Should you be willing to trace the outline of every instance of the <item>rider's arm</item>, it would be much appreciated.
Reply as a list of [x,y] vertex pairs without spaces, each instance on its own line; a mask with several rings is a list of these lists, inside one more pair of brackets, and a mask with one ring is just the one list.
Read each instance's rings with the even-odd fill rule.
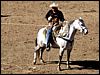
[[64,17],[63,13],[60,11],[59,12],[60,21],[63,22],[65,20]]
[[49,10],[46,15],[45,17],[47,21],[51,21],[52,18],[51,13],[52,13],[51,10]]

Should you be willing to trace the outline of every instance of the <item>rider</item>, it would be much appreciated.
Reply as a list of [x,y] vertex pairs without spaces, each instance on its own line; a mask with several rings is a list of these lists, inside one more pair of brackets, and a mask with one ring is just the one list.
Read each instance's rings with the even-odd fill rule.
[[59,21],[61,21],[63,24],[64,19],[65,21],[63,14],[59,9],[58,11],[58,4],[52,3],[50,6],[51,10],[48,11],[45,17],[47,20],[49,25],[47,30],[46,43],[46,50],[50,50],[50,43],[53,39],[52,34],[52,29],[54,25],[59,25]]

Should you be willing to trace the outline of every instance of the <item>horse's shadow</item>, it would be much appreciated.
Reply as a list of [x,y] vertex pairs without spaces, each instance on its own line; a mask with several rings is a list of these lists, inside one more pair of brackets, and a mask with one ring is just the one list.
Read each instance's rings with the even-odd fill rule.
[[[79,69],[77,70],[86,69],[92,69],[99,70],[99,61],[91,60],[85,60],[81,61],[70,61],[70,63],[68,64],[73,65],[77,65],[81,67],[75,67],[69,69]],[[46,61],[50,64],[58,64],[58,61]],[[61,64],[65,64],[66,66],[66,61],[62,61]],[[63,69],[61,70],[65,70],[67,69]]]

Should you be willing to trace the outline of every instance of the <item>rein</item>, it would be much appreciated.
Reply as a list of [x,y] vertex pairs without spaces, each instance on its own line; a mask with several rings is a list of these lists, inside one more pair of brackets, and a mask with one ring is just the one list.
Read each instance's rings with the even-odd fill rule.
[[69,40],[63,37],[59,36],[58,37],[63,39],[64,39],[64,40],[69,42],[71,43],[75,40]]
[[[73,39],[74,40],[69,40],[65,38],[62,36],[58,36],[59,38],[63,38],[62,39],[71,43],[75,40]],[[70,25],[75,21],[73,20],[69,22],[68,27],[68,32],[69,34]],[[69,35],[68,34],[68,36],[69,36]]]

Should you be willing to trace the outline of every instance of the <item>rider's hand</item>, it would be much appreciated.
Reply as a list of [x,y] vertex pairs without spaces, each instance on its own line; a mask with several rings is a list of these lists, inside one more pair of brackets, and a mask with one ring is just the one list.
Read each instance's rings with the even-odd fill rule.
[[63,22],[61,20],[59,24],[63,24]]
[[48,17],[48,21],[49,21],[53,18],[51,17],[52,16]]

